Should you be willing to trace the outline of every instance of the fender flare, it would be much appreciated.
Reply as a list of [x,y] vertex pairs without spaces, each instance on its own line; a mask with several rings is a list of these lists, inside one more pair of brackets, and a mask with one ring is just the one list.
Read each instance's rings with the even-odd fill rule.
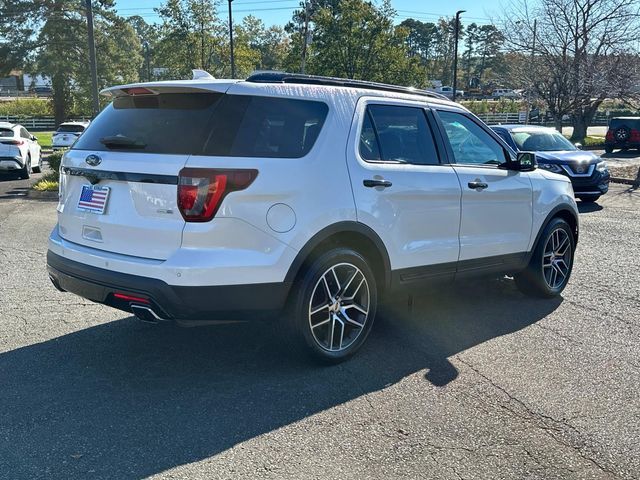
[[556,205],[547,215],[537,233],[531,249],[527,256],[528,260],[530,259],[538,243],[543,232],[553,218],[557,217],[559,213],[566,213],[570,215],[574,220],[576,225],[574,233],[574,241],[576,246],[578,242],[579,230],[579,222],[578,215],[570,208],[565,205]]
[[302,249],[298,252],[285,277],[285,282],[293,282],[305,262],[316,248],[324,241],[335,235],[345,233],[355,233],[365,236],[376,248],[382,260],[383,287],[389,287],[391,280],[391,267],[388,252],[382,240],[374,230],[362,223],[355,221],[342,221],[325,227],[308,240]]

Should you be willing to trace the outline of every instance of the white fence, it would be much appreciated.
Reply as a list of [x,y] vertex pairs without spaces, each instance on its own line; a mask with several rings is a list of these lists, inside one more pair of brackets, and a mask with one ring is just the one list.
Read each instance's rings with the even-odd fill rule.
[[[0,122],[16,123],[22,125],[29,130],[36,131],[48,131],[55,130],[56,125],[54,117],[32,117],[6,116],[0,115]],[[87,121],[87,118],[81,118],[79,119],[68,120],[70,121]]]

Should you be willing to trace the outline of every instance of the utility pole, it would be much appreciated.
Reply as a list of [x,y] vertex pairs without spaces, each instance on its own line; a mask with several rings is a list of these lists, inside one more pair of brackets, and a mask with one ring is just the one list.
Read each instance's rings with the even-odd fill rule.
[[454,48],[453,71],[452,99],[452,101],[456,102],[457,80],[457,72],[458,50],[458,41],[460,26],[460,22],[459,18],[462,13],[467,12],[464,10],[457,11],[455,16],[454,41]]
[[230,49],[231,73],[231,77],[234,78],[236,77],[235,66],[234,51],[233,30],[232,7],[232,0],[228,0],[229,18],[229,27]]
[[532,91],[535,86],[535,62],[534,64],[535,56],[536,43],[537,31],[537,19],[534,19],[533,26],[533,36],[531,54],[531,67],[532,71],[531,80],[531,86],[528,90],[527,95],[527,110],[525,120],[525,124],[529,124],[529,117],[531,109],[532,103],[531,99]]
[[304,15],[303,43],[302,53],[301,68],[301,73],[305,74],[307,50],[309,33],[309,1],[305,0]]
[[88,34],[88,38],[89,56],[92,87],[92,105],[93,117],[97,116],[99,112],[98,84],[95,46],[94,31],[92,7],[91,0],[86,0],[86,11]]
[[149,52],[149,44],[146,40],[143,42],[143,46],[145,53],[145,58],[146,72],[147,82],[151,81],[150,63]]

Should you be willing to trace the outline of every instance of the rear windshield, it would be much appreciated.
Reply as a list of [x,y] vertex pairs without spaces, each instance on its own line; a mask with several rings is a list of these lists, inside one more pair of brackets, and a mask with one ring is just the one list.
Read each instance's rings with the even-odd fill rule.
[[612,118],[609,124],[609,128],[614,129],[624,126],[629,128],[640,129],[640,118]]
[[85,129],[85,127],[81,125],[60,125],[56,131],[56,133],[82,133]]
[[168,93],[150,96],[130,96],[116,98],[90,125],[72,148],[78,150],[121,150],[152,153],[228,156],[298,158],[308,154],[322,127],[328,111],[327,105],[321,102],[292,99],[210,93]]
[[13,130],[9,129],[0,128],[0,137],[5,137],[5,138],[14,136],[14,134]]
[[565,151],[576,150],[576,146],[558,132],[548,131],[537,131],[522,131],[512,132],[512,137],[520,151]]

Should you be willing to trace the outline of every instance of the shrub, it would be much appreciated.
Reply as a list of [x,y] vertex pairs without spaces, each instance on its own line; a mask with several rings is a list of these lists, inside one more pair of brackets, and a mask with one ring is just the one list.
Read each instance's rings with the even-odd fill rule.
[[33,189],[40,191],[57,191],[59,187],[59,183],[58,172],[54,172],[47,173],[37,182],[33,185]]
[[53,115],[52,106],[50,99],[26,98],[10,101],[0,102],[0,116],[34,117],[41,117]]

